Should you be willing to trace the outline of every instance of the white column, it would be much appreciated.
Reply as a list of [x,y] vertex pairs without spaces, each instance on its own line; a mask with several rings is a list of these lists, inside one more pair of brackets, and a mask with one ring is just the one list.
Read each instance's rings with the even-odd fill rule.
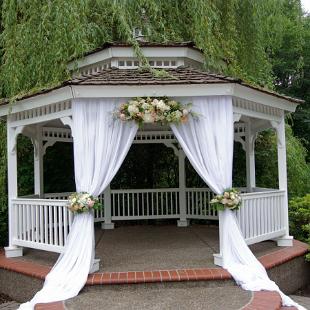
[[8,168],[7,166],[8,172],[8,213],[9,235],[9,246],[5,248],[5,253],[6,257],[15,257],[22,256],[23,252],[22,248],[14,245],[14,239],[16,236],[16,227],[14,207],[12,203],[12,199],[17,198],[18,194],[17,175],[17,161],[16,138],[16,129],[11,127],[10,126],[10,120],[8,115],[7,128],[7,160]]
[[114,223],[112,223],[112,221],[111,216],[112,218],[111,211],[111,190],[110,185],[105,189],[104,194],[104,221],[102,224],[102,229],[114,229]]
[[285,235],[277,240],[277,246],[293,246],[293,237],[289,235],[289,227],[288,206],[287,183],[287,172],[286,149],[285,126],[284,112],[282,118],[280,122],[276,124],[277,138],[278,163],[278,171],[279,185],[279,189],[285,191],[285,193],[282,206],[283,210],[282,214],[283,214],[282,220],[284,224],[286,231]]
[[252,134],[250,119],[247,123],[246,128],[245,144],[246,154],[246,169],[247,187],[247,191],[250,192],[256,187],[255,164],[255,144],[256,134]]
[[190,224],[186,217],[186,189],[186,185],[185,164],[185,159],[186,157],[184,152],[181,148],[178,153],[179,167],[179,200],[180,218],[177,223],[178,228],[179,227],[186,227]]
[[214,260],[214,264],[219,266],[223,266],[222,246],[223,244],[223,211],[218,211],[219,229],[219,253],[213,254]]
[[44,189],[43,162],[43,148],[42,131],[42,127],[38,125],[36,127],[36,131],[35,136],[33,141],[34,147],[34,191],[35,195],[39,196],[39,198],[43,198],[44,193]]

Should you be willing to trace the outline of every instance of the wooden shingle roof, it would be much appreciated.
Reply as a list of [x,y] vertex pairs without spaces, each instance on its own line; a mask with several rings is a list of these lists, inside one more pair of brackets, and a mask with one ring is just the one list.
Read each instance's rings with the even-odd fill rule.
[[154,74],[154,72],[148,70],[134,69],[122,69],[116,68],[104,69],[98,72],[85,75],[82,75],[67,82],[67,84],[74,85],[151,85],[196,84],[223,83],[227,83],[238,82],[239,80],[232,78],[206,72],[188,67],[180,67],[176,68],[163,69],[168,74],[163,76]]

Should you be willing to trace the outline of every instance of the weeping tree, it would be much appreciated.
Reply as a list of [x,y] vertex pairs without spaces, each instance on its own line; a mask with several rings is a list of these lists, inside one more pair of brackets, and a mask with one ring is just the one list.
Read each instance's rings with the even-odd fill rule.
[[55,0],[51,1],[29,0],[22,1],[12,0],[3,0],[3,31],[1,37],[3,52],[1,76],[3,95],[10,97],[58,83],[69,77],[66,65],[69,59],[81,56],[85,52],[109,41],[122,41],[131,42],[136,48],[137,55],[140,51],[132,35],[132,28],[139,27],[150,41],[160,42],[175,41],[193,41],[204,52],[206,69],[242,78],[250,82],[271,87],[273,82],[272,67],[269,56],[273,52],[275,44],[283,38],[283,13],[285,1],[279,0],[266,0],[262,1],[248,0],[132,0]]

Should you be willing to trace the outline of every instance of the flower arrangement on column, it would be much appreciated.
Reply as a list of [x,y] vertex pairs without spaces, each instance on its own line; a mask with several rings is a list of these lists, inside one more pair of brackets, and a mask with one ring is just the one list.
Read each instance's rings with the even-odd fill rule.
[[91,195],[85,192],[82,192],[78,193],[72,193],[69,197],[67,206],[71,211],[75,213],[79,213],[88,212],[92,210],[98,210],[102,208],[102,204],[100,203],[98,198]]
[[240,191],[234,188],[230,188],[232,189],[226,189],[223,194],[219,195],[217,195],[209,202],[218,210],[223,210],[226,208],[232,210],[238,210],[242,203],[241,198]]

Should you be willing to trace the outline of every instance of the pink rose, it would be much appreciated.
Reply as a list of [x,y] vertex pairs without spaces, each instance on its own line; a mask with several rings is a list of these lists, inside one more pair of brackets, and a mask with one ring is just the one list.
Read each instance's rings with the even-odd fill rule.
[[120,119],[124,121],[125,119],[126,121],[126,115],[122,113],[121,115],[120,113]]
[[90,200],[88,202],[88,207],[91,208],[94,206],[95,202],[96,201]]

